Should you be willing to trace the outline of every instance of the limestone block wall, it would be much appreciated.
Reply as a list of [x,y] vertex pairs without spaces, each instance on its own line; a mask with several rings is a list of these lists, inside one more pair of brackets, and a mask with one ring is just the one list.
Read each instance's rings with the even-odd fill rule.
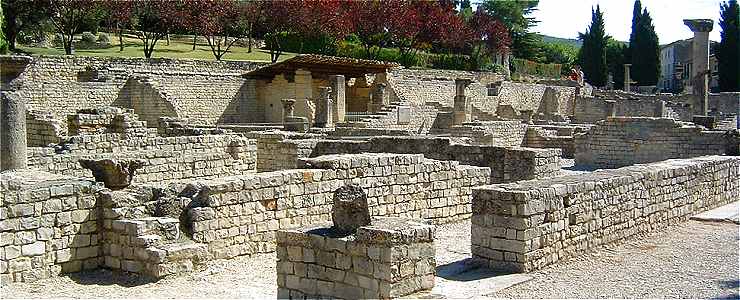
[[464,219],[469,216],[470,191],[472,187],[487,183],[490,176],[488,168],[467,166],[451,161],[436,161],[425,159],[421,155],[378,154],[334,155],[305,160],[311,169],[297,169],[199,181],[199,192],[192,198],[202,204],[191,224],[193,241],[206,243],[215,259],[275,250],[274,238],[277,230],[310,225],[330,220],[333,193],[337,188],[349,184],[357,184],[367,192],[371,216],[392,216],[430,219],[433,223],[441,223]]
[[3,172],[0,178],[0,193],[2,197],[0,204],[0,267],[0,282],[4,285],[12,282],[33,281],[65,273],[97,268],[101,263],[99,256],[99,234],[97,222],[98,217],[94,193],[99,187],[93,182],[50,173],[31,170]]
[[577,165],[582,166],[600,168],[615,168],[634,164],[654,162],[674,158],[687,158],[706,155],[718,155],[732,152],[729,147],[737,137],[721,131],[707,131],[696,125],[663,118],[641,118],[615,117],[599,123],[591,128],[588,133],[576,135],[575,140],[576,151],[575,158]]
[[62,145],[63,153],[57,153],[49,151],[33,151],[29,159],[29,167],[53,173],[84,178],[92,178],[92,172],[79,165],[79,159],[115,159],[124,160],[139,159],[144,161],[144,166],[137,171],[133,179],[133,183],[148,183],[165,182],[184,179],[192,179],[245,174],[254,172],[256,167],[256,144],[254,140],[235,135],[194,136],[160,138],[162,137],[122,139],[116,134],[108,135],[73,136],[70,143]]
[[39,56],[34,58],[21,74],[9,84],[10,88],[17,91],[27,101],[29,109],[41,110],[53,114],[56,119],[63,119],[69,114],[73,114],[77,109],[115,105],[119,102],[126,102],[128,90],[124,86],[129,77],[138,73],[158,74],[187,72],[203,74],[212,74],[216,78],[222,76],[216,74],[230,74],[234,77],[265,64],[256,62],[166,59],[162,58],[149,59],[137,58],[104,58],[77,56]]
[[690,105],[679,102],[666,102],[666,109],[662,116],[656,116],[656,109],[663,98],[655,97],[647,97],[634,99],[610,98],[577,97],[575,101],[575,108],[572,121],[578,123],[595,123],[606,118],[607,110],[607,105],[606,101],[615,101],[616,113],[617,116],[638,117],[666,117],[684,121],[691,121],[694,114]]
[[705,156],[691,159],[678,159],[643,165],[638,165],[612,170],[602,170],[590,173],[533,181],[487,186],[474,189],[472,225],[472,249],[473,257],[487,263],[492,268],[529,272],[583,253],[595,247],[666,227],[687,220],[690,215],[740,199],[740,157]]
[[524,147],[535,148],[554,148],[561,149],[563,157],[568,158],[574,158],[576,148],[575,146],[574,131],[568,132],[564,134],[560,134],[559,130],[546,127],[534,126],[528,126],[523,145]]
[[490,121],[467,123],[460,126],[453,126],[449,128],[438,128],[432,129],[431,133],[448,135],[458,137],[469,137],[474,144],[481,145],[507,147],[517,147],[523,145],[525,134],[527,130],[527,125],[518,120],[511,121]]
[[122,89],[124,91],[115,104],[119,106],[131,108],[137,114],[141,120],[145,121],[150,128],[156,125],[160,117],[176,117],[179,115],[175,105],[176,100],[169,95],[164,93],[157,83],[147,76],[133,76],[127,81]]
[[387,219],[375,219],[371,226],[360,227],[355,234],[348,237],[334,237],[330,235],[331,223],[277,232],[277,249],[278,299],[324,298],[353,299],[386,299],[395,298],[434,287],[435,266],[434,227],[409,220]]
[[27,147],[44,147],[50,144],[56,144],[61,142],[65,138],[66,134],[63,130],[63,121],[54,118],[51,114],[37,111],[29,111],[26,116],[26,129]]
[[374,152],[375,153],[406,153],[423,154],[426,158],[449,161],[456,161],[462,164],[491,168],[491,174],[490,183],[497,183],[551,177],[560,175],[560,159],[561,151],[557,149],[512,148],[504,147],[452,144],[449,138],[382,137],[375,137],[366,142],[362,141],[342,141],[322,140],[317,143],[311,155],[316,156],[329,154]]

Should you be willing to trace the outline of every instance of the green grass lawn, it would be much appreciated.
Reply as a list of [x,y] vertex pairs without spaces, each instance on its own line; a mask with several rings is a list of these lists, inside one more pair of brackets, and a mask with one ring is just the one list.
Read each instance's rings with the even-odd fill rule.
[[[169,46],[166,40],[159,40],[151,57],[177,58],[215,60],[210,48],[207,44],[196,44],[195,50],[192,49],[192,42],[188,42],[178,39],[171,39]],[[109,57],[144,57],[143,46],[142,41],[135,37],[128,35],[124,35],[124,50],[119,52],[119,44],[117,36],[110,33],[111,45],[105,48],[93,49],[87,49],[75,48],[75,55],[86,56]],[[252,52],[248,52],[248,48],[233,46],[229,51],[222,59],[227,60],[270,61],[270,55],[269,51],[255,48],[253,47]],[[65,55],[64,48],[47,48],[31,47],[20,44],[17,48],[22,51],[32,55]],[[296,55],[293,53],[283,53],[279,58],[281,61]]]

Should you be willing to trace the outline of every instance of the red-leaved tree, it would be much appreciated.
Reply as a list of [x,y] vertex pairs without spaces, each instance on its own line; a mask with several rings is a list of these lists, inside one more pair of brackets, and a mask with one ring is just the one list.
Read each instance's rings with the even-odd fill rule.
[[376,59],[382,48],[387,46],[389,41],[388,27],[391,20],[391,16],[398,12],[393,10],[394,6],[398,5],[399,0],[389,0],[385,1],[377,0],[370,0],[366,1],[352,1],[345,3],[346,16],[350,22],[351,30],[356,34],[364,49],[368,59]]
[[124,51],[123,35],[123,31],[130,26],[131,22],[133,2],[131,1],[107,0],[102,3],[103,9],[106,9],[108,17],[108,22],[115,28],[119,41],[119,51]]
[[234,0],[194,0],[188,2],[187,11],[196,13],[189,14],[187,27],[189,27],[198,34],[205,37],[212,52],[217,61],[221,59],[237,41],[246,36],[249,29],[239,8],[240,4]]
[[470,26],[474,34],[474,39],[477,41],[472,50],[471,57],[478,64],[481,60],[481,55],[493,55],[507,53],[512,42],[511,37],[508,30],[503,23],[487,14],[487,13],[479,8],[470,20]]
[[[303,0],[298,2],[294,17],[295,21],[293,29],[301,40],[301,46],[299,52],[303,52],[303,43],[308,40],[322,37],[326,37],[334,42],[338,39],[344,38],[349,31],[351,24],[346,15],[346,11],[343,5],[344,1],[336,0]],[[325,52],[326,48],[320,51]]]
[[294,32],[297,12],[299,8],[300,1],[294,0],[276,0],[274,1],[267,1],[263,2],[265,14],[264,20],[260,25],[260,30],[264,33],[266,45],[270,52],[272,63],[277,62],[278,58],[282,54],[285,38],[289,33]]

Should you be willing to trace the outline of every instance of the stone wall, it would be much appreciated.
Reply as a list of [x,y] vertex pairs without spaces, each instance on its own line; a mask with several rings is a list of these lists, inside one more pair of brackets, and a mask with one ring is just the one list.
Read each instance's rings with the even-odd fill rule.
[[434,285],[435,264],[434,226],[403,219],[391,218],[376,218],[370,226],[358,228],[356,233],[350,236],[338,237],[332,235],[331,223],[277,232],[277,268],[278,299],[325,298],[352,299],[387,299],[396,298],[422,290],[431,289]]
[[547,265],[579,255],[595,247],[663,228],[686,220],[693,214],[740,199],[740,157],[705,156],[691,159],[678,159],[661,162],[549,179],[488,186],[474,189],[472,227],[472,256],[486,263],[492,268],[527,272],[540,269]]
[[[78,56],[37,56],[33,60],[20,75],[8,85],[10,89],[15,90],[27,101],[29,109],[41,110],[51,113],[56,119],[65,119],[66,115],[75,113],[79,109],[114,105],[133,108],[127,105],[130,91],[124,88],[128,79],[136,74],[162,75],[173,74],[207,78],[207,82],[228,76],[238,79],[239,75],[260,66],[265,63],[249,62],[201,60],[122,58],[102,58]],[[216,83],[205,86],[215,93],[220,89]],[[182,96],[185,100],[193,98]],[[218,114],[214,109],[213,114]],[[173,97],[178,98],[176,93]]]
[[349,184],[357,184],[366,191],[371,216],[392,216],[430,219],[433,223],[444,223],[463,219],[469,216],[471,188],[488,182],[490,169],[463,165],[450,161],[433,161],[418,155],[377,154],[333,155],[304,160],[311,169],[298,169],[241,176],[226,177],[198,182],[197,196],[192,197],[203,206],[196,209],[198,215],[191,224],[193,241],[206,243],[216,259],[275,250],[274,237],[277,230],[319,223],[330,220],[333,193],[337,188]]
[[606,118],[607,112],[607,101],[615,101],[616,115],[630,117],[665,117],[685,121],[691,121],[694,114],[691,107],[686,104],[675,102],[665,102],[666,108],[661,116],[657,115],[657,109],[662,99],[655,98],[635,99],[605,98],[585,97],[577,97],[575,101],[575,108],[572,121],[576,123],[595,123]]
[[472,143],[479,145],[489,146],[510,147],[520,147],[523,143],[527,129],[527,125],[518,120],[511,121],[490,121],[466,123],[460,126],[453,126],[449,128],[436,128],[431,130],[431,134],[448,135],[456,137],[467,137],[471,139]]
[[3,198],[0,206],[0,281],[3,286],[11,282],[32,281],[84,269],[95,269],[100,265],[99,250],[98,217],[94,192],[100,187],[89,181],[81,180],[65,176],[30,170],[5,172],[0,177],[0,190]]
[[58,147],[62,153],[57,153],[48,148],[33,151],[29,159],[29,167],[54,173],[83,178],[92,178],[92,173],[79,164],[79,159],[105,159],[128,160],[139,159],[144,161],[144,166],[136,172],[132,182],[141,183],[166,182],[176,180],[214,177],[228,175],[238,175],[254,172],[256,167],[256,144],[254,140],[235,135],[192,136],[163,138],[159,137],[135,138],[125,139],[119,134],[72,136],[67,142]]
[[26,129],[27,147],[44,147],[50,144],[56,144],[61,142],[65,138],[66,134],[63,130],[64,126],[62,121],[54,118],[51,114],[38,111],[29,111],[26,116]]
[[641,118],[615,117],[599,123],[591,128],[588,133],[575,136],[576,153],[575,158],[577,165],[586,167],[605,168],[615,168],[634,164],[654,162],[674,158],[687,158],[706,155],[716,155],[735,152],[730,148],[734,141],[738,139],[737,135],[729,134],[723,131],[705,131],[702,127],[665,118]]
[[550,126],[546,125],[542,126],[537,126],[533,125],[528,127],[523,144],[524,147],[535,148],[554,148],[561,149],[563,157],[573,159],[576,151],[574,135],[588,129],[570,126]]

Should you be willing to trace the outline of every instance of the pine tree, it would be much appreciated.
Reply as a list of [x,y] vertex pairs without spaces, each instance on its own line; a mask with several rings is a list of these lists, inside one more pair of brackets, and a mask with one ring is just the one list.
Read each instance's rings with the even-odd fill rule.
[[721,18],[719,24],[722,29],[721,36],[721,40],[717,54],[719,65],[719,82],[720,90],[724,92],[740,92],[740,32],[739,28],[740,24],[740,8],[736,0],[730,0],[720,5],[720,14]]
[[612,74],[612,78],[614,83],[614,89],[622,89],[624,85],[624,71],[625,57],[629,51],[629,48],[625,46],[622,42],[617,41],[613,39],[610,39],[607,44],[606,52],[607,54],[607,62],[609,69],[609,73]]
[[633,44],[630,45],[631,51],[631,61],[632,65],[630,77],[635,80],[639,86],[649,86],[657,84],[660,74],[660,52],[659,41],[650,14],[645,8],[638,21]]
[[585,33],[580,33],[579,38],[584,42],[578,54],[578,60],[584,73],[586,81],[595,86],[601,87],[606,85],[607,78],[606,47],[609,37],[606,35],[603,15],[598,4],[595,10],[592,9],[592,21]]

